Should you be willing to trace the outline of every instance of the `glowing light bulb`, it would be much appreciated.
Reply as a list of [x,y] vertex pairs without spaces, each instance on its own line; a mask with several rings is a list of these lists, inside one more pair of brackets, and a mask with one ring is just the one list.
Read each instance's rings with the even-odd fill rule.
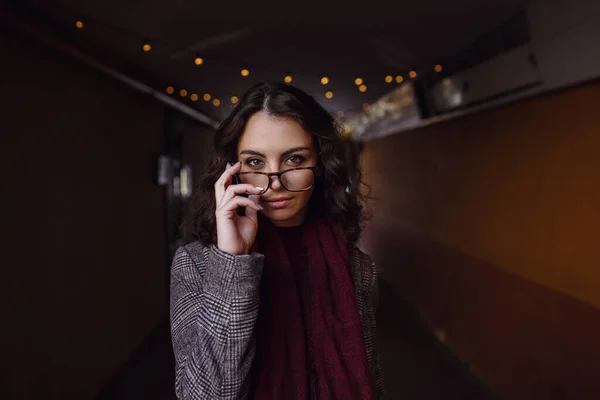
[[292,76],[288,75],[286,77],[285,75],[284,81],[287,83],[291,83],[292,81]]
[[363,84],[363,82],[364,82],[362,78],[356,78],[354,82],[356,86],[357,85],[358,86]]
[[219,107],[221,103],[220,104],[220,100],[215,98],[212,103],[214,103],[212,104],[216,107]]
[[211,95],[208,93],[207,93],[203,95],[203,99],[206,101],[210,101],[211,99]]
[[391,83],[393,81],[393,77],[390,75],[389,75],[385,77],[385,82],[387,83]]
[[174,88],[172,86],[168,86],[166,89],[166,92],[169,94],[173,94],[174,92]]
[[359,91],[362,92],[366,92],[367,90],[367,86],[363,84],[364,85],[360,85],[359,87]]
[[443,70],[442,65],[438,64],[434,67],[435,72],[439,72],[438,73],[442,71]]
[[195,65],[199,65],[198,66],[203,64],[204,62],[203,58],[199,57],[196,57],[194,60]]
[[190,95],[190,99],[195,102],[199,99],[199,96],[197,94],[193,93]]
[[143,51],[147,52],[151,51],[152,47],[149,43],[145,43],[142,47]]
[[239,100],[237,96],[232,96],[231,98],[231,102],[232,104],[236,104],[240,101]]
[[325,93],[325,95],[327,99],[331,99],[333,96],[333,92],[331,91],[329,91]]
[[409,73],[409,75],[411,79],[415,79],[417,76],[417,72],[413,70],[412,69]]
[[249,76],[250,73],[248,69],[242,69],[241,71],[241,75],[245,77]]
[[396,79],[396,83],[402,83],[404,79],[402,75],[398,75],[397,77],[396,75],[395,81]]
[[188,93],[187,90],[183,89],[181,89],[179,93],[181,97],[186,97]]
[[75,24],[78,29],[83,29],[84,25],[84,24],[81,20],[77,20]]
[[321,82],[323,85],[327,85],[329,82],[329,78],[327,77],[323,77],[321,78]]

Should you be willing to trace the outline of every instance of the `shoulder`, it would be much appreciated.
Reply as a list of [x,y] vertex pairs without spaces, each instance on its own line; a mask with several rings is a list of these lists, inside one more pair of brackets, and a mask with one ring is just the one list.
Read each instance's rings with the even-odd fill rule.
[[368,272],[373,273],[376,267],[375,263],[369,255],[358,247],[353,245],[349,250],[349,254],[350,262],[359,265],[363,269],[364,269]]
[[356,246],[352,246],[349,250],[349,259],[352,266],[355,277],[362,283],[364,287],[371,287],[376,279],[377,275],[376,266],[371,257],[366,253]]

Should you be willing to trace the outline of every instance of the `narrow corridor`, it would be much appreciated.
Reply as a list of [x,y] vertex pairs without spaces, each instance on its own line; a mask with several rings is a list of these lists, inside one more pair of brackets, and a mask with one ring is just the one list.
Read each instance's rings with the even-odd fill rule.
[[[387,399],[433,400],[484,400],[497,398],[448,348],[437,340],[434,334],[425,324],[416,311],[398,296],[387,282],[380,282],[380,301],[378,311],[378,340],[386,381]],[[96,400],[121,400],[130,399],[165,400],[176,399],[173,389],[174,367],[168,324],[165,322],[141,345],[135,356],[118,377],[107,385]]]

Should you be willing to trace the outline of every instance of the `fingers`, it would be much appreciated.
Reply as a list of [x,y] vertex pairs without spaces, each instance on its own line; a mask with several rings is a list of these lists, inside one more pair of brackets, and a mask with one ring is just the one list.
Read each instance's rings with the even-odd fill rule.
[[248,184],[233,184],[228,186],[222,198],[217,204],[217,209],[220,204],[224,204],[230,200],[235,196],[247,193],[257,195],[261,193],[265,189]]
[[217,209],[217,213],[221,213],[236,212],[238,207],[246,207],[246,209],[251,209],[257,211],[264,208],[251,199],[239,196],[235,196],[227,202],[223,202],[223,204]]
[[241,167],[241,163],[239,161],[231,166],[228,162],[223,173],[217,181],[214,186],[215,190],[215,197],[217,204],[220,203],[225,191],[230,184],[233,176],[239,171]]
[[[244,216],[258,223],[257,210],[251,207],[246,207]],[[247,197],[249,198],[248,199],[254,202],[258,205],[260,206],[258,203],[260,196],[256,195],[251,195]]]

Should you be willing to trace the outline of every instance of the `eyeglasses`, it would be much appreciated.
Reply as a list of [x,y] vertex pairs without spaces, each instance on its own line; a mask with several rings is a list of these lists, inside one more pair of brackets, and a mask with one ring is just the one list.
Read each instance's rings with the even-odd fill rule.
[[294,192],[300,192],[309,190],[314,186],[315,178],[315,171],[317,167],[313,166],[314,167],[302,167],[284,170],[284,171],[270,173],[266,172],[241,172],[235,175],[239,182],[239,183],[250,184],[264,189],[260,194],[266,193],[271,184],[271,177],[277,177],[282,185],[287,191]]

